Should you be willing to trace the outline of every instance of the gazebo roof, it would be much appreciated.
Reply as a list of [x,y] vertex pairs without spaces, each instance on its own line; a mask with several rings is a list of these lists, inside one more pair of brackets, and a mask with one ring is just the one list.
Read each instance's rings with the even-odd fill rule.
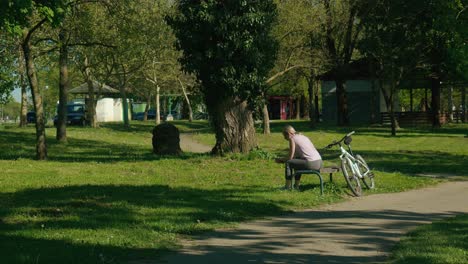
[[[105,84],[102,84],[96,81],[92,81],[93,86],[94,90],[94,93],[109,94],[116,94],[120,93],[119,90],[113,88]],[[86,82],[76,87],[70,90],[69,89],[69,93],[74,94],[87,94],[89,93],[89,89],[88,82],[87,84]]]

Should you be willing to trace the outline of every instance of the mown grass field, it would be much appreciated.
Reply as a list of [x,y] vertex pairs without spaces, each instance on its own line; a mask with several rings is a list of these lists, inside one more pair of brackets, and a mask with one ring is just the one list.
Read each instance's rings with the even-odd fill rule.
[[[73,127],[68,129],[69,143],[60,145],[54,141],[55,129],[47,129],[49,152],[49,162],[34,161],[35,137],[34,128],[0,127],[0,252],[3,263],[125,263],[130,260],[156,259],[169,250],[177,249],[181,237],[218,228],[234,226],[241,221],[286,213],[292,210],[309,208],[346,199],[348,192],[341,175],[337,175],[333,184],[327,183],[324,197],[320,195],[317,178],[304,176],[304,192],[282,192],[277,190],[283,183],[283,166],[273,162],[272,157],[286,152],[287,142],[279,135],[284,122],[272,123],[272,135],[258,135],[261,150],[248,155],[231,155],[224,157],[212,157],[202,154],[186,153],[179,157],[159,157],[152,154],[151,137],[152,123],[136,122],[127,130],[119,124],[108,124],[96,129]],[[311,130],[306,122],[292,122],[293,126],[311,138],[319,149],[352,129],[357,130],[353,142],[353,149],[363,155],[376,172],[376,189],[365,193],[396,192],[434,184],[443,180],[417,176],[417,174],[436,174],[467,175],[468,155],[467,140],[468,125],[449,126],[439,130],[422,129],[400,130],[398,137],[389,137],[388,129],[360,127],[342,129],[324,126]],[[179,122],[174,122],[182,132],[196,133],[195,137],[199,142],[212,143],[214,138],[206,122]],[[337,163],[337,150],[322,152],[327,164]]]
[[415,264],[426,263],[455,264],[468,263],[468,215],[461,215],[456,217],[435,222],[429,225],[425,225],[410,233],[395,247],[391,258],[388,264]]

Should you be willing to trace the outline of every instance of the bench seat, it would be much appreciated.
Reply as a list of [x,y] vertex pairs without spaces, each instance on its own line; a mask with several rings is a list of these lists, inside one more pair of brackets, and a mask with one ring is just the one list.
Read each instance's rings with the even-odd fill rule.
[[332,177],[333,173],[339,172],[340,170],[341,169],[337,166],[328,166],[330,167],[326,167],[319,169],[321,170],[295,170],[294,175],[294,176],[306,174],[314,174],[318,176],[320,181],[321,196],[322,194],[323,196],[323,180],[322,173],[329,173],[330,181],[331,182],[333,181]]

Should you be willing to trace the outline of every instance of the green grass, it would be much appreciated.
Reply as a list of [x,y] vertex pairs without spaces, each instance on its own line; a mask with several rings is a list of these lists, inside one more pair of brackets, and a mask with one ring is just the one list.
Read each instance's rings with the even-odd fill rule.
[[[69,143],[60,145],[54,141],[54,128],[47,129],[49,152],[49,162],[34,161],[35,137],[33,128],[0,127],[0,234],[0,251],[3,263],[124,263],[130,260],[155,259],[169,250],[177,249],[181,237],[222,227],[231,227],[242,221],[287,213],[291,210],[309,208],[322,204],[337,202],[349,196],[342,176],[336,175],[334,183],[325,184],[325,195],[321,197],[316,177],[304,176],[304,192],[281,192],[276,189],[283,184],[283,166],[273,162],[271,157],[286,152],[287,144],[279,134],[284,122],[273,123],[271,136],[258,135],[262,150],[250,155],[229,155],[225,157],[212,157],[201,154],[187,153],[179,157],[158,157],[152,154],[151,137],[152,123],[134,122],[129,130],[118,124],[107,124],[97,129],[74,127],[68,129]],[[459,125],[432,131],[421,129],[405,130],[396,138],[388,137],[388,131],[381,128],[354,128],[357,132],[353,142],[354,149],[363,155],[377,172],[376,189],[365,193],[396,192],[434,184],[442,180],[413,176],[417,173],[444,173],[466,175],[467,153],[465,135],[468,127]],[[305,121],[292,124],[310,137],[319,148],[340,137],[348,130],[325,127],[309,130]],[[195,132],[197,139],[203,142],[212,141],[213,137],[206,122],[179,122],[174,122],[182,132]],[[337,163],[335,150],[323,154],[328,164]]]
[[410,233],[405,237],[401,241],[394,249],[390,259],[389,264],[418,264],[422,263],[439,264],[453,264],[468,263],[468,215],[461,215],[453,218],[435,222],[429,225],[425,225]]

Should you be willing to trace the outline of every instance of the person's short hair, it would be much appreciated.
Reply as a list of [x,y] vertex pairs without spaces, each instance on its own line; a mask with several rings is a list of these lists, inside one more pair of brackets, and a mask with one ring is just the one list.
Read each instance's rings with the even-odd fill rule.
[[284,134],[282,135],[285,135],[289,133],[295,134],[296,132],[296,130],[290,125],[286,125],[283,129],[282,133]]

